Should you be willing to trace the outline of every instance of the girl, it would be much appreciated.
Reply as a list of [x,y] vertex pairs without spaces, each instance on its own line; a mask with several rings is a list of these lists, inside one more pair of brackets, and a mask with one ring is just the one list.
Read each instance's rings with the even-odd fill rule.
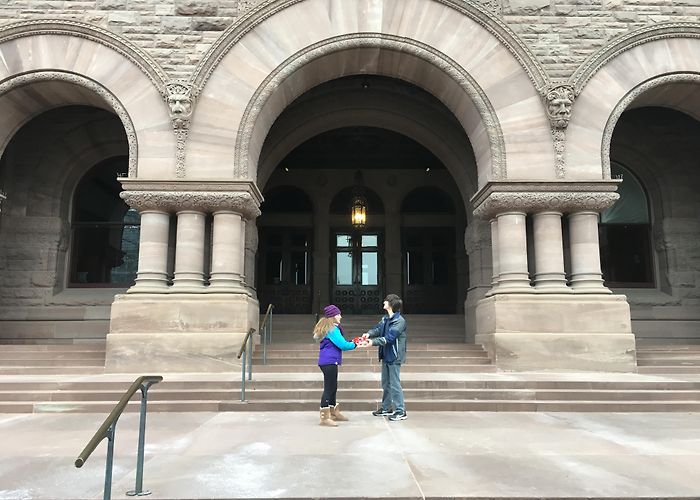
[[346,340],[343,335],[340,323],[342,317],[340,309],[334,305],[329,305],[324,308],[324,317],[319,320],[314,329],[314,340],[320,341],[318,364],[324,376],[324,387],[320,407],[320,425],[334,427],[338,426],[336,421],[346,421],[349,419],[340,413],[336,400],[338,372],[338,368],[342,363],[342,351],[355,349],[357,345]]

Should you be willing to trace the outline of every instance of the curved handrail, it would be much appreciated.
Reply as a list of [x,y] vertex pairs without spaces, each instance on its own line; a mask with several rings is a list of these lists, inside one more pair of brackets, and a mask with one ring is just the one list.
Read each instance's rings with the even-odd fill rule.
[[265,331],[265,327],[274,307],[274,305],[273,304],[269,304],[260,327],[260,332],[261,332]]
[[242,355],[245,351],[246,349],[246,345],[249,339],[254,333],[256,330],[253,328],[251,328],[246,335],[243,340],[239,351],[236,358],[240,359]]
[[80,468],[85,463],[92,453],[102,440],[108,437],[109,430],[117,420],[132,397],[141,387],[145,383],[152,384],[157,383],[163,380],[163,376],[142,376],[137,379],[124,394],[112,411],[91,439],[75,461],[75,467]]

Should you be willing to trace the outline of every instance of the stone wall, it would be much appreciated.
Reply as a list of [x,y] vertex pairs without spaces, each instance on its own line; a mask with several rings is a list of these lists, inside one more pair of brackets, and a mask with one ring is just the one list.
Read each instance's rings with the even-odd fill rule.
[[[158,61],[167,73],[174,78],[187,78],[212,44],[229,25],[262,0],[10,0],[0,4],[0,25],[15,21],[46,18],[79,20],[107,28],[139,45]],[[662,22],[696,22],[700,13],[700,3],[694,0],[479,0],[480,4],[501,18],[525,42],[552,79],[566,79],[588,56],[613,38],[644,26]]]

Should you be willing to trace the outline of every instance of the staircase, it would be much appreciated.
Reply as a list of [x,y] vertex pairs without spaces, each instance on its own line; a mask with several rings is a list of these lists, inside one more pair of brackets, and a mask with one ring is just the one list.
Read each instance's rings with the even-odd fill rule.
[[638,342],[637,349],[637,358],[638,372],[645,374],[700,374],[700,344],[650,344]]
[[[407,316],[409,338],[407,363],[402,369],[402,379],[408,411],[564,411],[571,412],[700,411],[700,377],[692,376],[700,373],[700,346],[641,346],[638,352],[640,374],[608,374],[498,373],[481,346],[464,343],[463,316]],[[322,389],[322,378],[316,365],[318,345],[311,340],[314,318],[309,315],[275,315],[272,343],[267,349],[267,364],[262,364],[262,350],[259,345],[254,356],[254,380],[246,386],[246,403],[240,403],[240,368],[233,366],[231,374],[164,374],[165,380],[149,391],[149,411],[164,412],[231,411],[312,411],[317,410]],[[0,413],[109,412],[137,374],[109,375],[103,373],[104,343],[61,345],[0,345]],[[348,411],[369,411],[375,409],[381,397],[379,378],[381,366],[376,357],[376,347],[345,352],[340,374],[338,400]],[[379,316],[354,316],[343,319],[346,339],[359,335],[375,324]],[[138,402],[135,398],[126,411],[138,411]]]

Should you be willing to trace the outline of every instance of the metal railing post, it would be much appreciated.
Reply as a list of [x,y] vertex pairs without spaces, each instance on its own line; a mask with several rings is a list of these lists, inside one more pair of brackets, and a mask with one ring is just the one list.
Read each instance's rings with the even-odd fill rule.
[[263,363],[265,366],[266,362],[266,354],[267,348],[266,350],[268,339],[268,330],[269,326],[270,325],[266,324],[264,329],[261,333],[262,337],[263,351]]
[[247,355],[242,356],[242,362],[241,383],[241,402],[245,402],[245,395],[246,379],[245,375],[246,369],[246,363]]
[[125,492],[127,496],[143,496],[152,494],[149,490],[143,491],[143,471],[144,461],[145,439],[146,414],[147,406],[147,391],[154,382],[144,382],[140,387],[142,395],[141,401],[140,412],[139,441],[138,445],[136,477],[134,490]]
[[248,340],[248,345],[246,355],[248,358],[248,381],[252,381],[253,356],[253,335],[249,335]]
[[271,343],[272,337],[272,326],[273,314],[274,306],[270,311],[270,315],[268,323],[269,323],[269,340]]
[[107,431],[106,436],[108,443],[105,473],[105,479],[103,495],[104,500],[111,500],[111,491],[112,475],[113,465],[114,443],[114,437],[116,424],[115,420]]

